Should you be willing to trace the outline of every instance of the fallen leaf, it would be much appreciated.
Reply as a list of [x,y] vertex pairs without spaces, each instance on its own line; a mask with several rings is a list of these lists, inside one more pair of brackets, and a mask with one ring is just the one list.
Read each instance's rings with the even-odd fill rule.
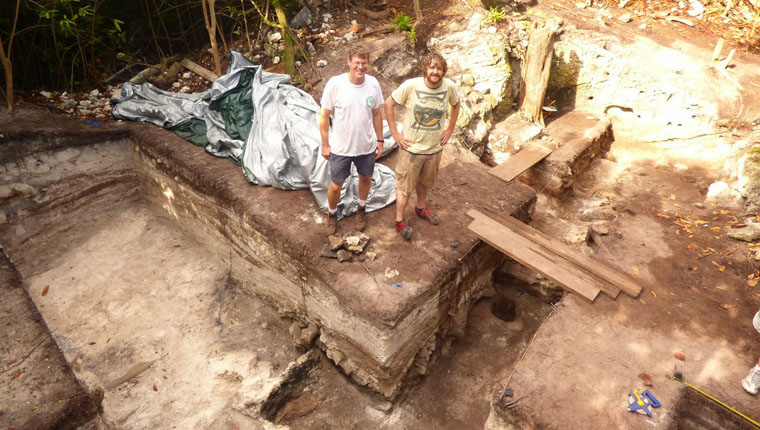
[[650,292],[655,298],[657,297],[656,293],[652,290],[650,290]]
[[157,393],[158,389],[157,386],[154,384],[153,387],[153,391],[156,391]]
[[46,296],[49,290],[49,285],[46,285],[43,289],[41,294],[42,296]]
[[677,353],[674,353],[674,357],[679,360],[684,361],[685,361],[686,357],[685,354],[679,352],[675,352]]
[[689,244],[687,247],[688,250],[689,248],[689,250],[694,248],[698,246],[697,245],[692,243],[693,244]]
[[699,294],[700,293],[699,289],[692,285],[689,285],[689,288],[693,291]]
[[676,198],[675,194],[671,194],[670,198],[672,199],[670,200],[676,200]]
[[711,227],[711,231],[712,230],[716,232],[720,232],[721,231],[721,227]]
[[760,293],[756,293],[754,294],[756,297],[760,297]]
[[722,304],[721,307],[721,309],[726,310],[732,309],[736,307],[736,305],[734,304]]
[[632,266],[632,271],[635,275],[639,276],[640,274],[639,270],[636,266]]
[[729,215],[733,214],[733,212],[728,210],[721,210],[720,213],[722,215]]
[[139,380],[135,379],[133,379],[127,382],[134,384],[135,384],[139,383]]
[[747,281],[747,285],[751,287],[753,287],[757,285],[758,283],[758,279],[751,279]]
[[690,269],[693,271],[698,271],[698,266],[694,266]]
[[14,374],[12,377],[12,380],[14,380],[18,378],[21,374],[21,369],[18,369]]
[[705,225],[709,224],[709,222],[701,220],[695,220],[694,223],[696,225]]
[[755,278],[755,273],[752,273],[748,275],[747,278],[747,279],[751,279]]
[[713,259],[712,264],[716,266],[720,272],[726,271],[725,270],[725,266],[721,265],[715,261]]

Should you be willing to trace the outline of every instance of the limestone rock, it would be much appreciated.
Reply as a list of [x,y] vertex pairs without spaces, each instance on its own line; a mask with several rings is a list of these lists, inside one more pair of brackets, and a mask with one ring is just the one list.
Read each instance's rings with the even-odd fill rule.
[[370,237],[362,232],[354,231],[347,233],[343,236],[343,241],[345,244],[345,248],[350,251],[356,253],[361,253],[369,242]]
[[[463,102],[461,106],[457,125],[463,129],[463,137],[468,146],[478,155],[483,155],[488,134],[493,126],[494,115],[505,112],[510,108],[516,91],[510,83],[512,72],[506,49],[507,40],[503,34],[496,33],[481,32],[482,15],[472,14],[469,25],[458,31],[434,34],[429,40],[429,49],[444,53],[448,64],[447,76],[453,79],[460,79],[460,94]],[[478,94],[474,98],[467,93],[474,87]],[[480,97],[486,94],[491,97]]]
[[331,235],[327,238],[330,250],[335,251],[336,251],[342,247],[344,243],[343,238],[338,236],[332,235]]
[[760,223],[751,223],[741,228],[731,228],[726,230],[727,236],[736,239],[744,241],[751,242],[755,240],[760,239]]
[[755,211],[760,209],[760,144],[755,144],[747,150],[747,152],[739,159],[736,188],[737,192],[745,199],[746,209],[749,211]]
[[344,249],[340,249],[337,253],[337,258],[339,262],[351,261],[352,260],[352,256],[351,252]]
[[739,193],[731,188],[727,182],[719,181],[710,185],[705,200],[706,202],[713,203],[726,208],[739,208],[743,206],[743,202]]

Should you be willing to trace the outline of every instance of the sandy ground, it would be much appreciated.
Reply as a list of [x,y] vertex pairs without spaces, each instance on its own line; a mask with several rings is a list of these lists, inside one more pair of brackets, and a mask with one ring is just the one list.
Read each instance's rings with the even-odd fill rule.
[[79,378],[95,382],[105,388],[102,421],[110,428],[147,428],[161,422],[164,428],[230,428],[226,423],[232,419],[246,421],[228,407],[244,382],[265,381],[279,372],[299,354],[287,339],[288,321],[280,319],[274,310],[241,293],[227,281],[228,268],[209,256],[202,245],[191,240],[169,220],[151,213],[146,207],[138,204],[117,212],[97,214],[97,222],[88,222],[67,232],[87,240],[59,256],[53,268],[35,274],[35,267],[22,267],[30,293]]

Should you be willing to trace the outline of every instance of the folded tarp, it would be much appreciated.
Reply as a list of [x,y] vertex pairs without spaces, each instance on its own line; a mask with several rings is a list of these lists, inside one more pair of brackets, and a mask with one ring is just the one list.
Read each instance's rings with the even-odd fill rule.
[[[231,51],[228,73],[217,79],[209,90],[193,94],[172,93],[163,91],[148,83],[137,85],[125,83],[121,90],[121,98],[114,100],[113,116],[119,119],[151,123],[168,129],[196,145],[205,147],[207,152],[218,157],[224,157],[239,165],[249,183],[287,190],[310,188],[321,210],[327,211],[327,189],[330,183],[329,164],[321,155],[321,139],[318,124],[320,107],[309,94],[289,84],[289,75],[266,72],[261,66],[250,62],[238,52]],[[395,174],[390,168],[378,163],[375,167],[367,207],[368,211],[379,209],[395,202]],[[351,215],[358,206],[358,175],[352,165],[352,174],[344,184],[339,205],[339,216]],[[396,147],[386,123],[384,129],[385,155]]]

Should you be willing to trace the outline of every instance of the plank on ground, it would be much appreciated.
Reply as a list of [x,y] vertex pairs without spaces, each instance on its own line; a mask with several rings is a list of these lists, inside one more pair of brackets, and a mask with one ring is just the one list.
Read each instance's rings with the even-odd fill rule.
[[538,245],[546,257],[553,260],[559,258],[564,259],[597,280],[598,285],[603,292],[612,298],[616,299],[621,290],[615,283],[587,269],[575,261],[581,255],[568,248],[560,242],[555,240],[550,243],[541,237],[537,241],[534,233],[542,233],[506,214],[501,213],[497,213],[486,208],[484,214],[474,210],[467,214],[472,217],[479,216],[489,216],[498,222],[515,232]]
[[526,266],[543,274],[569,291],[577,294],[592,303],[601,290],[597,285],[597,281],[568,263],[563,259],[557,258],[555,262],[546,256],[541,247],[488,217],[475,211],[478,214],[468,228],[482,240]]
[[499,220],[502,224],[539,244],[547,248],[558,255],[569,260],[583,269],[607,281],[613,286],[631,297],[638,297],[642,288],[637,282],[629,277],[624,271],[610,266],[603,261],[593,259],[589,257],[573,251],[559,241],[550,237],[544,233],[533,228],[509,216]]
[[534,145],[525,148],[499,165],[490,169],[488,172],[504,181],[508,182],[512,180],[517,176],[532,166],[540,161],[553,151],[541,145]]

